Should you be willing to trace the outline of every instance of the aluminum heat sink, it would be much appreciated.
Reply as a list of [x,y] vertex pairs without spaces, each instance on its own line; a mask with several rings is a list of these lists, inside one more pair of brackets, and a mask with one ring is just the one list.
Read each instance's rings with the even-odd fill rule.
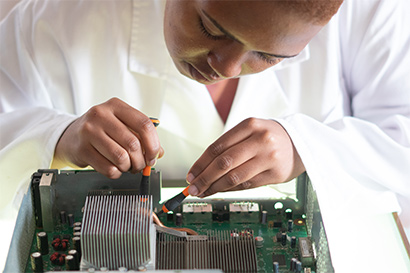
[[257,266],[256,245],[252,230],[247,230],[243,231],[209,231],[208,235],[204,235],[179,237],[171,234],[157,232],[156,263],[156,269],[178,270],[185,269],[220,269],[227,273],[237,273],[241,272],[245,273],[257,272]]
[[153,268],[153,260],[155,248],[155,229],[152,222],[152,196],[139,196],[134,191],[114,190],[106,190],[104,191],[95,191],[89,192],[85,202],[82,227],[81,232],[81,245],[82,255],[81,270],[92,267],[97,269],[104,268],[111,270],[116,270],[120,268],[137,269],[142,265],[148,269]]

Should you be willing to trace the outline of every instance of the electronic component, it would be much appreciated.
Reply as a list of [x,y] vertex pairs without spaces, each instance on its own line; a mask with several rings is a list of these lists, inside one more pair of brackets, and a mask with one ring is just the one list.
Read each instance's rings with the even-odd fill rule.
[[314,258],[312,246],[312,244],[309,238],[304,237],[300,237],[299,240],[299,247],[300,259],[303,265],[305,266],[309,266],[313,264]]
[[292,232],[293,230],[293,220],[289,219],[288,222],[288,226],[287,224],[288,228],[288,232]]
[[42,231],[42,232],[37,233],[37,247],[39,252],[43,255],[48,254],[49,251],[48,246],[48,236],[46,232]]
[[75,257],[71,255],[67,255],[65,258],[65,261],[66,269],[70,271],[77,270],[79,270],[79,266],[76,260],[75,261]]
[[252,232],[246,230],[229,232],[229,231],[216,231],[209,230],[206,235],[192,236],[178,236],[170,234],[162,233],[157,238],[157,256],[156,269],[222,269],[225,273],[246,272],[257,272],[257,261],[255,240]]
[[268,213],[265,209],[263,212],[262,210],[261,222],[262,224],[266,224],[267,223],[267,219]]
[[191,203],[186,203],[182,205],[183,219],[184,224],[203,223],[204,221],[208,222],[212,221],[212,215],[213,209],[211,204],[202,202],[197,202],[193,203],[189,202]]
[[273,272],[275,273],[279,273],[279,263],[275,261],[274,263],[273,261]]
[[291,248],[295,248],[296,246],[296,236],[292,236],[291,239]]
[[154,251],[152,246],[155,233],[152,217],[152,200],[147,196],[139,196],[136,192],[116,190],[110,190],[108,191],[94,191],[90,192],[85,201],[81,234],[82,254],[82,268],[98,268],[105,267],[111,270],[115,270],[121,267],[125,267],[130,269],[134,269],[141,265],[148,266],[153,263]]
[[264,240],[263,237],[259,236],[257,236],[255,237],[256,247],[260,248],[263,247]]
[[212,205],[207,203],[187,203],[183,204],[182,212],[184,213],[212,213]]
[[286,256],[283,254],[273,254],[272,257],[273,262],[277,262],[279,266],[286,266]]
[[259,204],[255,202],[234,202],[229,204],[230,217],[230,221],[236,223],[243,223],[254,222],[259,221],[260,217],[259,212]]
[[[132,204],[142,207],[130,206],[131,200],[139,196],[138,181],[142,174],[124,173],[119,180],[111,180],[93,171],[72,171],[40,170],[32,176],[32,199],[37,227],[31,228],[32,236],[24,241],[32,241],[31,247],[27,250],[26,267],[17,271],[26,272],[48,272],[69,270],[110,271],[138,271],[200,269],[221,269],[225,272],[292,272],[333,272],[317,268],[323,265],[316,262],[311,241],[324,239],[323,230],[319,232],[314,229],[318,225],[312,225],[312,219],[318,215],[315,204],[311,205],[303,194],[312,194],[311,189],[303,177],[297,185],[303,188],[298,190],[298,200],[284,199],[277,200],[246,197],[235,199],[200,199],[188,196],[174,213],[164,213],[157,218],[168,227],[154,225],[146,216],[162,209],[160,189],[163,182],[159,171],[151,170],[150,197],[145,196]],[[48,254],[41,255],[37,240],[37,233],[46,232]],[[134,243],[134,249],[140,256],[136,257],[127,245],[134,236],[141,236]],[[139,234],[132,233],[131,223],[147,227],[152,224],[150,228],[138,228]],[[117,196],[117,201],[97,200],[99,198],[111,198]],[[97,234],[92,230],[98,227],[107,229]],[[199,235],[190,235],[186,233],[188,229],[196,231]],[[181,181],[181,188],[186,185],[185,181]],[[320,239],[316,238],[317,233],[321,234]],[[131,217],[133,211],[138,213]],[[169,228],[179,228],[180,231]]]
[[40,252],[35,252],[33,253],[32,253],[30,257],[31,257],[31,266],[33,271],[36,272],[43,272],[43,261],[42,256]]
[[176,219],[175,217],[175,222],[177,226],[181,226],[182,224],[182,214],[180,213],[176,213],[175,215]]

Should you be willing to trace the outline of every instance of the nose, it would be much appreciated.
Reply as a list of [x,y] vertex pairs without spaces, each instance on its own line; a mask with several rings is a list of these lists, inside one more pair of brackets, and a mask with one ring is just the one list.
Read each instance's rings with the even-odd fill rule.
[[208,63],[213,70],[217,73],[219,77],[224,78],[232,78],[241,74],[242,66],[246,58],[246,53],[243,49],[242,45],[235,41],[233,41],[228,44],[221,45],[217,48],[215,48],[208,53],[207,59]]

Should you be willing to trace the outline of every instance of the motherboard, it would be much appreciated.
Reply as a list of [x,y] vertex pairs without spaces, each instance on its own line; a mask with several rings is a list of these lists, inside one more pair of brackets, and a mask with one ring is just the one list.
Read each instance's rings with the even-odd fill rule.
[[161,208],[161,191],[166,190],[167,186],[176,187],[179,183],[162,181],[162,173],[154,170],[151,175],[149,196],[140,195],[137,185],[141,178],[140,174],[124,173],[119,180],[111,180],[93,171],[74,171],[40,170],[32,175],[31,187],[34,218],[36,222],[24,270],[26,272],[85,271],[91,272],[126,271],[197,270],[220,270],[224,272],[241,272],[308,273],[333,272],[325,234],[313,188],[305,174],[299,177],[296,184],[296,200],[288,198],[281,199],[261,198],[243,195],[235,199],[229,198],[189,198],[172,212],[155,215]]

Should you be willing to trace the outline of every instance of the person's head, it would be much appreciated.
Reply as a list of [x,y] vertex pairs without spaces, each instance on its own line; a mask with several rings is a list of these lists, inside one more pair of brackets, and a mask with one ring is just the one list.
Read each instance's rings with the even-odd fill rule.
[[343,0],[167,0],[164,24],[164,34],[168,50],[178,70],[184,75],[205,84],[211,84],[223,79],[260,72],[278,63],[285,58],[291,57],[299,54],[308,43],[332,17],[337,11]]

